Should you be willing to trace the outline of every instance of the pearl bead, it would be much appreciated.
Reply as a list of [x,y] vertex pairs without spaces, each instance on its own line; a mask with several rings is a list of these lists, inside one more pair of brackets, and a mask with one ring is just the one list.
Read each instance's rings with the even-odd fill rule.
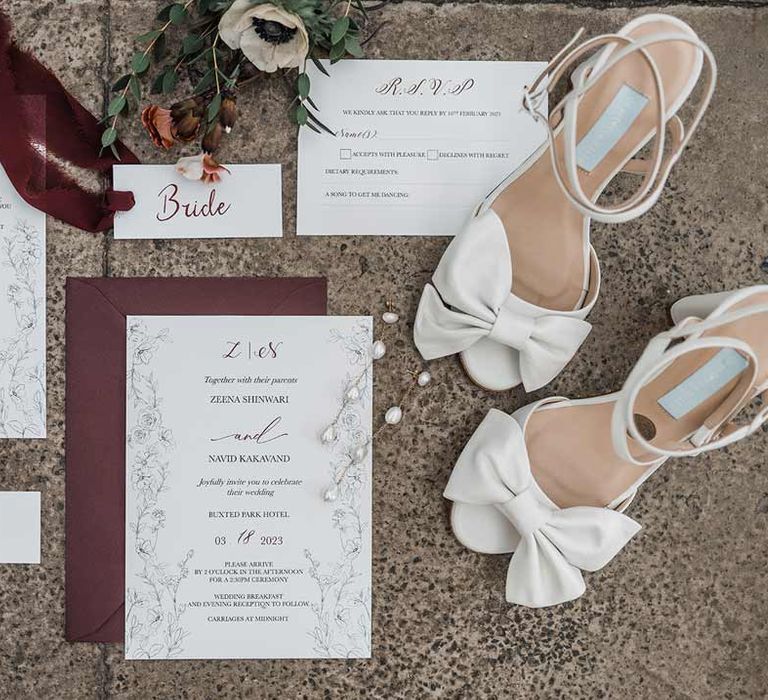
[[395,324],[399,319],[399,315],[393,312],[389,311],[382,314],[382,319],[385,323],[390,324]]
[[334,483],[334,485],[328,488],[325,492],[323,496],[324,500],[328,502],[334,501],[338,498],[339,492],[337,487]]
[[420,387],[426,386],[430,383],[431,379],[431,374],[425,370],[420,373],[417,378],[417,382]]
[[321,437],[322,444],[329,444],[335,441],[337,437],[337,434],[335,425],[329,425],[323,433]]
[[360,398],[360,392],[357,386],[352,385],[347,391],[346,394],[346,399],[351,402],[356,401]]
[[358,464],[362,462],[366,457],[368,452],[367,445],[358,446],[353,452],[352,457],[353,463]]
[[398,406],[391,406],[386,412],[384,418],[386,423],[392,425],[396,425],[401,421],[402,417],[402,409]]
[[384,357],[386,353],[386,347],[383,341],[378,340],[373,343],[372,350],[372,356],[374,360],[378,360]]

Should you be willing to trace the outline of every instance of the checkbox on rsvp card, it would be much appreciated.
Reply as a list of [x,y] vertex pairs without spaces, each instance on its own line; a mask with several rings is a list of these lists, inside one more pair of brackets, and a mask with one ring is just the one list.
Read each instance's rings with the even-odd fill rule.
[[351,160],[352,158],[352,154],[351,149],[340,149],[340,159],[343,160]]
[[438,160],[438,151],[435,149],[428,149],[427,152],[427,160],[434,161]]

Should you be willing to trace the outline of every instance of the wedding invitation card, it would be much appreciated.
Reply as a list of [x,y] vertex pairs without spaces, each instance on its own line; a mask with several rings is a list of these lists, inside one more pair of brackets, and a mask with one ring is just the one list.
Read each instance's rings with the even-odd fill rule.
[[134,192],[135,205],[132,209],[116,213],[114,221],[114,237],[118,239],[237,238],[282,236],[282,185],[280,165],[264,164],[227,165],[228,173],[223,173],[220,181],[215,184],[189,180],[177,173],[173,165],[143,165],[117,165],[113,167],[114,190]]
[[17,192],[0,165],[0,438],[46,438],[46,223],[45,214],[28,205]]
[[319,109],[319,118],[335,135],[330,135],[310,121],[321,133],[303,127],[299,133],[297,233],[301,235],[366,234],[403,235],[455,235],[486,194],[524,161],[544,140],[547,132],[521,109],[524,85],[530,84],[545,64],[536,62],[345,60],[328,67],[332,80],[308,64],[312,99]]
[[[125,654],[128,659],[194,658],[368,658],[371,652],[371,359],[372,323],[370,317],[128,316],[127,321],[127,375]],[[328,425],[337,421],[335,440],[320,440]],[[330,486],[338,482],[332,501],[325,498]],[[354,386],[355,401],[343,402]]]

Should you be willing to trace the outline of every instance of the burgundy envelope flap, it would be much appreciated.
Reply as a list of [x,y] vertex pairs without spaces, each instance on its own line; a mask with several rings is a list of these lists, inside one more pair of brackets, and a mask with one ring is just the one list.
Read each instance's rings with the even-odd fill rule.
[[66,638],[71,641],[122,642],[124,633],[125,459],[125,417],[126,315],[324,315],[326,311],[326,279],[314,278],[68,278],[66,296]]

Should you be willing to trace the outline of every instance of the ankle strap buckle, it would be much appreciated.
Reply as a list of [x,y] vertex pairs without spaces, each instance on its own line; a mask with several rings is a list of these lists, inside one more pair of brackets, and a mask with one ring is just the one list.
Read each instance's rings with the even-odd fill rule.
[[523,92],[522,103],[521,109],[527,112],[536,123],[547,120],[547,116],[540,111],[543,102],[546,98],[548,94],[547,86],[548,84],[548,76],[542,83],[538,90],[532,91],[530,87],[526,85]]
[[538,75],[531,84],[524,87],[522,103],[522,108],[529,113],[535,122],[547,121],[549,117],[540,111],[541,104],[549,92],[552,73],[563,64],[568,53],[585,32],[585,27],[581,27],[567,44],[555,55]]

